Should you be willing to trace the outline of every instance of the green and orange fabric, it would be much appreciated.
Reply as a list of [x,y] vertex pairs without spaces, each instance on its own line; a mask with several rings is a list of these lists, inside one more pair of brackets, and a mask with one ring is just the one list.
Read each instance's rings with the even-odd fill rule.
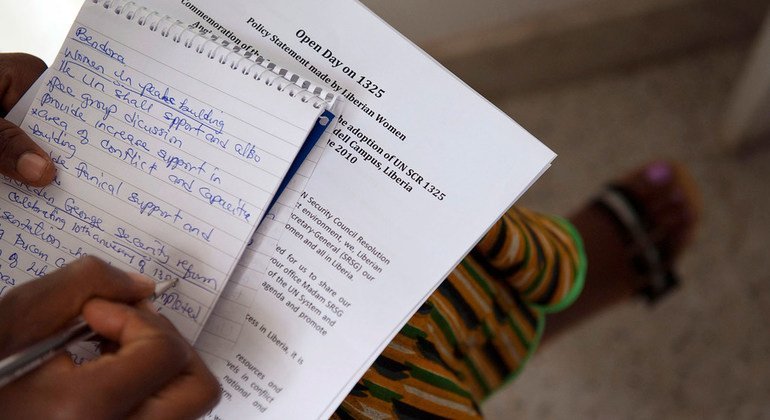
[[385,349],[337,410],[333,418],[424,418],[439,417],[457,419],[481,417],[478,404],[518,374],[538,345],[546,320],[546,314],[564,309],[576,299],[582,288],[586,270],[586,261],[581,239],[573,226],[566,220],[513,207],[499,220],[440,286]]

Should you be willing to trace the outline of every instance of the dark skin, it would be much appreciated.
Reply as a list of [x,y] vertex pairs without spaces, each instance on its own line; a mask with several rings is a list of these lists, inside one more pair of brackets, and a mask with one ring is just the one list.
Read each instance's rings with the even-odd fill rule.
[[[60,355],[18,380],[0,389],[0,418],[81,418],[98,419],[121,418],[198,418],[216,405],[220,394],[219,384],[197,354],[173,326],[146,302],[154,290],[154,281],[143,276],[124,272],[94,257],[84,257],[53,273],[14,288],[0,298],[0,359],[5,357],[59,331],[78,316],[82,316],[93,330],[107,341],[112,351],[78,368],[67,355]],[[0,173],[33,186],[45,186],[54,180],[56,170],[48,155],[18,127],[0,117]],[[35,57],[23,54],[0,54],[0,103],[3,117],[45,69],[45,64]]]
[[[623,230],[596,203],[589,203],[571,216],[570,220],[578,230],[583,238],[588,261],[587,277],[584,289],[576,302],[564,311],[549,315],[543,339],[547,342],[562,332],[600,312],[634,297],[641,288],[649,283],[649,279],[635,271],[631,261],[640,251],[628,243]],[[693,237],[698,218],[698,198],[687,193],[696,187],[687,185],[693,181],[682,174],[683,168],[673,162],[659,161],[645,165],[615,182],[624,186],[644,207],[649,238],[660,252],[664,266],[671,267]]]
[[[0,173],[33,186],[40,187],[47,185],[53,181],[56,171],[53,163],[47,154],[18,127],[4,119],[0,117]],[[4,117],[46,68],[45,63],[33,56],[25,54],[0,54],[0,116]]]

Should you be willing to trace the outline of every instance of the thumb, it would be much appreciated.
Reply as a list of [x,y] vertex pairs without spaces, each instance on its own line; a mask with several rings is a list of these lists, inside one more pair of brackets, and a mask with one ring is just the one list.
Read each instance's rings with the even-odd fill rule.
[[0,173],[27,184],[38,187],[45,186],[52,182],[56,174],[55,166],[49,156],[20,128],[4,119],[0,118]]
[[[47,154],[25,133],[18,127],[4,119],[0,118],[0,173],[27,184],[34,186],[45,186],[54,180],[56,170],[53,163]],[[4,116],[5,112],[9,111],[46,68],[45,63],[35,57],[25,54],[4,53],[0,55],[0,116]]]

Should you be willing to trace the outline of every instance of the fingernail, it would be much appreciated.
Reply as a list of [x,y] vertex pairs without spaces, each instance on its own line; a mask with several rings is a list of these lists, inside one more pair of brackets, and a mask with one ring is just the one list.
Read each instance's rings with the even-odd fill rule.
[[36,182],[40,180],[44,177],[49,161],[46,159],[32,152],[26,152],[18,159],[16,166],[17,172],[26,180],[30,182]]
[[650,165],[646,170],[645,173],[647,179],[654,184],[660,185],[668,182],[671,180],[673,173],[671,166],[663,162]]
[[139,285],[146,288],[155,288],[155,281],[148,277],[139,273],[129,272],[128,276]]

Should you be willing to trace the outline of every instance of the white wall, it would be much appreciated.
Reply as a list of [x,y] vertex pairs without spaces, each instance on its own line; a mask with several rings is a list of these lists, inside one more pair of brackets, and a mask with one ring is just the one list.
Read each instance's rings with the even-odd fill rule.
[[764,26],[759,36],[746,68],[733,93],[731,100],[728,105],[723,124],[723,135],[725,144],[731,148],[737,148],[759,140],[767,141],[768,135],[770,135],[770,113],[770,11],[766,18]]
[[38,56],[50,64],[54,59],[84,0],[0,0],[0,52],[26,52]]

